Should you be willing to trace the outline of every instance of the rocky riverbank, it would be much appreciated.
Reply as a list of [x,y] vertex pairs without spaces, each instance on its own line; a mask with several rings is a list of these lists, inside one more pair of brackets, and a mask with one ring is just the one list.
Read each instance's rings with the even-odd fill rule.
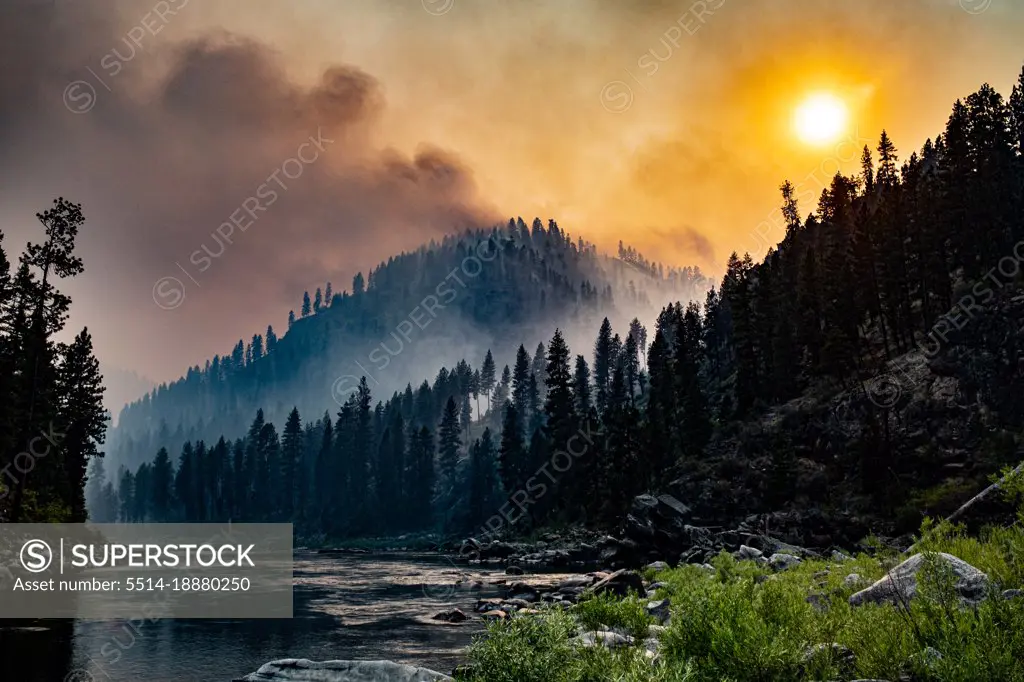
[[[472,615],[449,609],[434,616],[440,621],[458,623],[474,617],[494,622],[487,638],[470,647],[469,662],[448,674],[385,661],[372,662],[283,660],[270,662],[237,682],[414,682],[515,680],[519,682],[578,682],[596,680],[675,682],[682,679],[704,682],[726,678],[746,682],[761,680],[913,682],[948,680],[1002,682],[1024,680],[1024,639],[1018,634],[1024,623],[1024,578],[1013,543],[1021,540],[1021,528],[1004,530],[990,542],[978,543],[954,534],[924,539],[927,550],[908,556],[850,556],[837,551],[826,557],[780,553],[768,556],[753,546],[742,545],[734,552],[717,554],[710,564],[670,566],[659,561],[639,571],[592,572],[548,581],[543,575],[526,575],[506,583],[504,598],[479,599]],[[968,552],[980,567],[941,549],[945,546]]]
[[[670,494],[636,496],[623,523],[613,534],[601,534],[579,529],[547,534],[535,542],[467,539],[458,548],[450,544],[446,549],[450,554],[471,564],[504,565],[513,573],[541,568],[603,569],[638,568],[657,561],[673,566],[684,564],[704,564],[722,551],[733,552],[746,545],[769,555],[777,553],[798,556],[828,556],[835,552],[850,553],[858,544],[851,539],[845,546],[830,543],[833,535],[815,532],[818,525],[826,522],[811,512],[782,512],[750,516],[732,528],[701,525],[690,507]],[[851,518],[844,536],[862,538],[868,533]],[[909,547],[910,539],[883,539],[894,547]]]

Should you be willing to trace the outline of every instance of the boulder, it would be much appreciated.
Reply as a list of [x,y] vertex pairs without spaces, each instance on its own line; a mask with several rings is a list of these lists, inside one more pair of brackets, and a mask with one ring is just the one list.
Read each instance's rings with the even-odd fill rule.
[[264,664],[255,672],[233,682],[454,682],[452,678],[444,674],[423,668],[386,661],[334,661],[316,662],[305,659],[283,659]]
[[662,624],[668,622],[670,615],[670,609],[671,601],[668,597],[660,600],[648,602],[646,606],[646,612],[652,617]]
[[738,560],[752,560],[763,556],[763,552],[755,548],[745,545],[741,545],[738,550],[734,553],[734,557]]
[[[918,589],[918,575],[925,566],[926,554],[916,554],[889,571],[888,574],[865,589],[853,594],[849,600],[850,604],[856,606],[867,603],[889,603],[894,604],[912,600],[916,596]],[[990,583],[986,574],[955,556],[945,553],[936,553],[932,555],[942,568],[951,571],[956,580],[955,589],[964,604],[975,605],[985,598]]]
[[636,572],[620,569],[596,583],[589,589],[595,594],[600,594],[608,592],[624,598],[631,592],[637,592],[641,597],[646,595],[646,591],[644,586],[642,577]]
[[780,553],[774,553],[769,559],[769,563],[772,569],[776,571],[781,571],[786,570],[794,566],[799,565],[803,561],[798,557],[790,554]]
[[506,568],[505,573],[507,575],[520,576],[524,574],[524,570],[520,567],[515,565],[511,565]]
[[457,623],[462,622],[468,619],[464,612],[457,608],[454,608],[450,610],[440,612],[433,616],[433,620],[437,620],[450,623]]
[[611,649],[634,645],[634,638],[630,636],[608,631],[596,631],[594,632],[587,632],[571,640],[585,647],[590,648],[601,646]]
[[691,509],[671,495],[664,494],[659,496],[643,495],[635,497],[625,521],[622,530],[626,539],[636,544],[642,553],[653,552],[662,554],[675,553],[690,545],[685,521],[690,517]]
[[658,571],[662,571],[669,570],[670,566],[666,562],[662,561],[656,561],[646,565],[645,569],[649,570]]

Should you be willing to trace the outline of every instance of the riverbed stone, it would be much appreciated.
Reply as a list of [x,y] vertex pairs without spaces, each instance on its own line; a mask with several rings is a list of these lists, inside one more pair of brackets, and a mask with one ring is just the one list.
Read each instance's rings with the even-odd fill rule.
[[782,553],[774,553],[769,559],[769,563],[773,570],[778,571],[784,571],[803,562],[801,559],[795,555]]
[[[894,604],[914,599],[918,590],[918,575],[926,564],[926,554],[920,553],[911,557],[889,571],[886,575],[865,589],[853,594],[849,600],[851,605],[856,606],[867,603],[889,603]],[[931,555],[946,570],[950,570],[955,579],[955,589],[962,602],[966,605],[977,605],[985,598],[989,584],[988,575],[959,558],[947,553],[936,553]]]
[[761,550],[745,545],[741,545],[738,550],[734,553],[734,557],[738,560],[751,560],[759,558],[763,556],[763,552]]
[[668,597],[660,600],[648,602],[646,606],[646,612],[660,623],[665,624],[670,618],[670,609],[671,601]]
[[453,608],[453,609],[437,613],[432,618],[435,620],[451,623],[458,623],[467,620],[468,618],[464,612],[457,608]]
[[593,632],[586,632],[572,640],[585,647],[590,648],[601,646],[611,649],[634,645],[634,637],[609,631],[597,631]]
[[401,664],[389,661],[344,661],[340,660],[317,662],[306,659],[282,659],[264,664],[255,672],[233,682],[454,682],[450,676],[424,668]]
[[621,597],[625,597],[631,592],[636,592],[642,597],[646,595],[642,577],[637,572],[621,569],[596,583],[591,589],[594,594],[611,593]]

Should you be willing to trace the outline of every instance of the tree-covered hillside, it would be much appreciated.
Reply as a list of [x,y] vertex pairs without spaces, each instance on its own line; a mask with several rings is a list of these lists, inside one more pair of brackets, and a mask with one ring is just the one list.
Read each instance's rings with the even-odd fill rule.
[[669,268],[649,262],[633,250],[620,250],[621,259],[599,255],[595,246],[562,231],[553,220],[546,227],[536,218],[530,228],[520,219],[498,228],[466,232],[388,259],[364,276],[358,273],[349,290],[334,291],[331,282],[302,298],[284,330],[269,327],[225,353],[189,369],[184,378],[160,387],[122,411],[109,448],[113,461],[135,467],[164,445],[177,452],[186,440],[213,440],[220,435],[236,436],[245,432],[256,410],[263,409],[267,419],[282,423],[294,406],[304,414],[316,414],[344,400],[363,375],[378,396],[434,376],[440,366],[455,366],[461,359],[479,365],[488,349],[500,356],[512,355],[520,342],[532,346],[548,337],[557,325],[589,334],[604,315],[624,323],[636,315],[653,317],[665,302],[701,296],[711,283],[695,268]]

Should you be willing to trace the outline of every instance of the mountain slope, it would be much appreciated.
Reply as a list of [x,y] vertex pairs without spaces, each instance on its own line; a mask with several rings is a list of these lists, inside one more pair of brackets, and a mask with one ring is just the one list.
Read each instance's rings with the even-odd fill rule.
[[497,359],[512,358],[521,342],[531,349],[560,326],[579,349],[591,342],[593,330],[605,315],[624,327],[634,317],[653,319],[660,307],[671,300],[702,297],[710,283],[696,268],[664,269],[630,249],[620,248],[620,259],[599,254],[596,247],[578,238],[575,242],[552,221],[545,227],[537,218],[529,229],[521,218],[502,227],[466,232],[388,259],[365,277],[357,274],[352,287],[318,306],[323,294],[319,290],[313,303],[306,294],[307,315],[299,316],[280,339],[270,329],[200,367],[191,367],[183,379],[161,387],[123,410],[108,449],[115,464],[134,466],[151,458],[158,448],[166,445],[174,453],[185,441],[243,434],[257,408],[264,409],[267,420],[281,423],[294,405],[304,414],[319,414],[342,403],[364,375],[378,398],[435,375],[439,367],[454,367],[461,359],[478,366],[489,348]]

